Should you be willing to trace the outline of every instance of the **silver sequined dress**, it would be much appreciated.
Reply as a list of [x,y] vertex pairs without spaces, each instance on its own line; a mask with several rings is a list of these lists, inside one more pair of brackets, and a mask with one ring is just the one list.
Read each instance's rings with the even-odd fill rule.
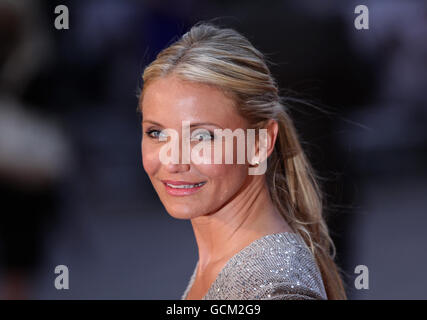
[[[311,252],[300,235],[295,233],[284,232],[265,236],[254,241],[231,258],[222,269],[202,300],[253,300],[257,299],[266,300],[309,299],[327,299],[324,286],[320,272]],[[194,281],[198,263],[197,263],[188,285],[180,299],[185,299]]]

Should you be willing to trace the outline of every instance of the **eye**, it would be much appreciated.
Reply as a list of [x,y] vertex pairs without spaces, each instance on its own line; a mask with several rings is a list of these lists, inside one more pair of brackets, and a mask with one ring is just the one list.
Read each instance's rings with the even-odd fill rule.
[[197,129],[192,133],[191,137],[191,141],[206,141],[213,140],[214,138],[214,134],[205,129]]
[[160,139],[160,137],[167,139],[167,134],[165,134],[165,132],[158,130],[153,129],[151,130],[146,131],[146,135],[153,139]]

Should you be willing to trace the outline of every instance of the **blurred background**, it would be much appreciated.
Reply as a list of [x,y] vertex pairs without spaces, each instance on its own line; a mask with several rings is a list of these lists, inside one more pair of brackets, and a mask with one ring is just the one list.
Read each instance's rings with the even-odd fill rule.
[[[349,299],[427,299],[427,235],[425,229],[427,219],[427,1],[368,1],[274,1],[268,2],[241,0],[195,1],[152,1],[110,0],[62,1],[0,0],[0,297],[26,299],[180,299],[197,262],[197,249],[190,222],[175,220],[166,213],[142,168],[140,149],[141,129],[136,107],[143,69],[159,51],[177,39],[198,21],[213,19],[242,33],[274,63],[271,68],[285,96],[311,102],[322,110],[293,102],[291,113],[308,155],[319,175],[326,194],[326,215],[337,250],[337,262],[342,269]],[[356,30],[354,9],[359,3],[369,7],[369,30]],[[69,290],[57,290],[54,286],[56,265],[66,265],[69,269]],[[357,290],[354,285],[356,265],[366,265],[369,269],[369,290]],[[57,30],[54,26],[56,5],[66,5],[69,10],[69,30]]]

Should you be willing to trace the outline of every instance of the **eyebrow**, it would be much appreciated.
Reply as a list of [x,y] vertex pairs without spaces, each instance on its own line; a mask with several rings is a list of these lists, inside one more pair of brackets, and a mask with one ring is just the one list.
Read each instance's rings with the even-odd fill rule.
[[[221,126],[220,126],[217,124],[209,122],[199,122],[191,123],[190,121],[190,128],[193,127],[201,126],[206,125],[216,126],[220,128],[224,128]],[[143,123],[146,122],[148,122],[158,126],[162,127],[164,126],[159,123],[151,120],[144,120]]]

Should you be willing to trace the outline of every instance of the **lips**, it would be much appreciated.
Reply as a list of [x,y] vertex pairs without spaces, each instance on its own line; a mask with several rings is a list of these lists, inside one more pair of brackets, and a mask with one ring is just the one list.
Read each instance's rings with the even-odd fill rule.
[[165,186],[167,193],[171,195],[178,196],[183,196],[190,195],[200,190],[206,183],[206,181],[193,182],[183,181],[162,180],[162,182]]

